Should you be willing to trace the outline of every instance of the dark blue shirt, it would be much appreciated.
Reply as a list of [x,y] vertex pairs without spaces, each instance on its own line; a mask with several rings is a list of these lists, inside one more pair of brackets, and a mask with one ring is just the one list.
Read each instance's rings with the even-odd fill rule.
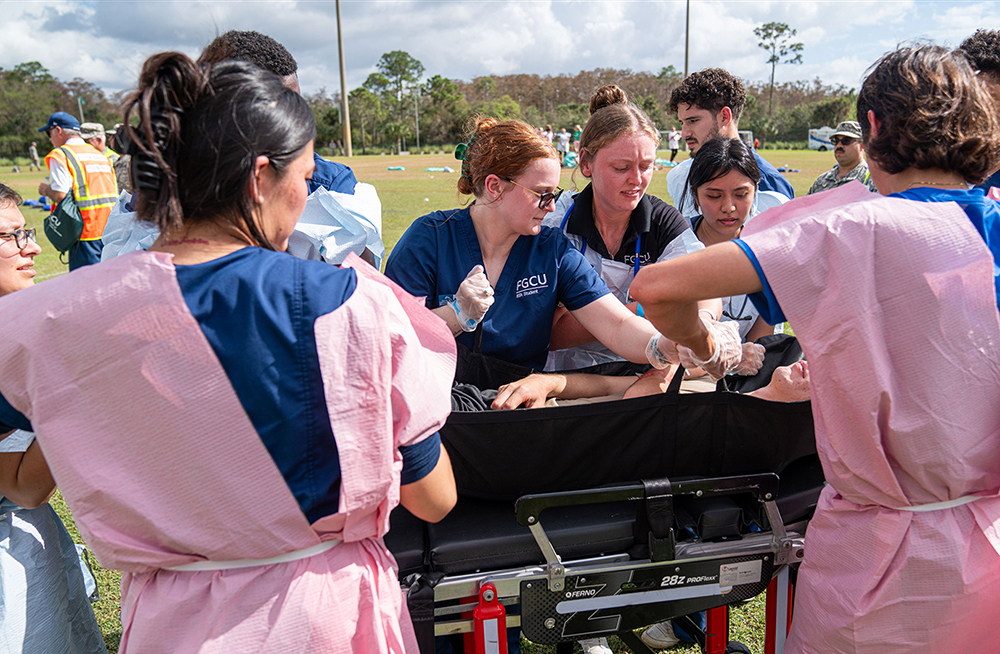
[[322,187],[330,191],[353,195],[357,181],[353,172],[348,166],[324,159],[314,152],[315,171],[308,183],[309,194]]
[[[185,301],[217,357],[247,415],[310,523],[337,512],[339,505],[340,471],[337,442],[329,420],[314,329],[315,320],[338,309],[353,293],[357,285],[356,272],[255,247],[247,247],[206,263],[175,266],[177,281]],[[400,448],[403,459],[402,484],[420,480],[436,466],[440,449],[440,437],[436,434],[414,445]],[[0,396],[0,421],[8,426],[31,430],[30,424]],[[351,344],[343,343],[345,352]]]
[[[482,352],[507,362],[540,369],[544,366],[548,351],[555,308],[561,303],[571,310],[582,308],[610,291],[593,268],[560,230],[544,226],[537,236],[520,236],[513,245],[499,280],[490,280],[495,290],[494,302],[483,320]],[[426,298],[426,305],[432,309],[451,303],[460,285],[474,266],[484,264],[469,208],[443,212],[436,212],[417,219],[407,230],[396,245],[387,261],[385,274],[413,295]],[[457,340],[471,349],[473,345],[473,333],[464,333]]]

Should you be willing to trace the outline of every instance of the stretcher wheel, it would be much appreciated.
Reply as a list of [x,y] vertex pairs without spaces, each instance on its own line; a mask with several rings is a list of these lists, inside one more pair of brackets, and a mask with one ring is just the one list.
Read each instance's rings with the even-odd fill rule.
[[725,654],[752,654],[750,649],[742,643],[734,640],[728,642],[726,647]]

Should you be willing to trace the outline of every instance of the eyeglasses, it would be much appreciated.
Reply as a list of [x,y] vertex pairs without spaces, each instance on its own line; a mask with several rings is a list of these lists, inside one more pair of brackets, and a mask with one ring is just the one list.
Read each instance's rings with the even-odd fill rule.
[[859,139],[849,137],[833,136],[830,140],[833,145],[837,145],[841,144],[846,145],[850,145],[855,142],[859,140]]
[[500,177],[503,180],[520,187],[539,197],[538,208],[544,210],[549,204],[557,201],[565,190],[557,186],[555,192],[544,193],[540,193],[534,190],[524,186],[516,182],[512,179]]
[[32,228],[28,229],[19,229],[12,232],[4,233],[0,233],[0,239],[7,241],[14,239],[17,246],[20,249],[27,247],[29,238],[31,242],[37,242],[36,237],[36,228]]

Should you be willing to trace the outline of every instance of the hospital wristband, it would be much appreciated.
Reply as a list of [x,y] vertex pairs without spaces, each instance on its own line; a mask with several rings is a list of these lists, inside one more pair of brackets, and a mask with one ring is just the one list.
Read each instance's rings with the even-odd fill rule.
[[455,312],[459,324],[462,330],[466,332],[470,332],[474,331],[479,323],[480,322],[464,315],[456,299],[451,302],[450,306]]
[[656,332],[650,339],[646,347],[645,354],[648,361],[654,368],[661,370],[668,367],[672,364],[663,354],[659,348],[659,341],[662,335]]

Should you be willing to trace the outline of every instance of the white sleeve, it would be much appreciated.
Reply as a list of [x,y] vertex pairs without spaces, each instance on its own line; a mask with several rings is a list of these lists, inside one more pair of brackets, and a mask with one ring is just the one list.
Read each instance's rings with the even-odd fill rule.
[[656,262],[662,262],[687,254],[693,253],[705,248],[704,246],[691,229],[687,229],[669,243],[658,258]]
[[57,159],[49,159],[48,162],[50,177],[50,185],[53,191],[68,193],[73,187],[73,181],[70,172]]
[[669,194],[674,205],[682,214],[686,218],[691,219],[699,215],[692,196],[690,192],[684,193],[687,184],[691,159],[688,159],[683,162],[669,171],[666,177],[668,194]]
[[21,430],[16,430],[8,436],[0,441],[0,452],[8,453],[25,452],[35,439],[35,433]]

